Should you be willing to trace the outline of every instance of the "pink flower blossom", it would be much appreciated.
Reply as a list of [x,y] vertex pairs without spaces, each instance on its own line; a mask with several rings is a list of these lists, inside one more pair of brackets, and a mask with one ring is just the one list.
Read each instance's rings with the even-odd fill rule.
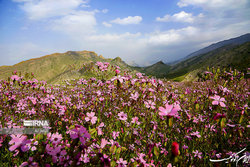
[[50,147],[50,146],[48,143],[46,146],[46,150],[49,155],[56,156],[59,152],[60,154],[61,148],[61,146]]
[[184,145],[183,146],[182,148],[184,149],[188,149],[188,146]]
[[116,74],[119,74],[120,72],[119,68],[118,70],[117,68],[115,71]]
[[119,114],[118,112],[119,119],[124,121],[127,120],[127,114],[123,113],[125,112],[120,112]]
[[15,81],[13,80],[18,81],[21,79],[18,75],[12,75],[11,78],[11,80]]
[[195,132],[194,132],[189,135],[194,136],[195,136],[199,138],[202,136],[198,133],[201,133],[197,131]]
[[216,120],[220,118],[225,118],[226,117],[225,114],[217,113],[216,114],[213,118],[213,120]]
[[55,163],[58,161],[58,158],[61,159],[67,154],[66,150],[61,150],[62,148],[62,146],[60,146],[50,147],[48,143],[46,146],[46,150],[48,154],[52,156],[52,160],[54,164]]
[[85,144],[86,140],[86,138],[90,138],[91,137],[89,133],[87,132],[86,128],[80,125],[76,125],[75,129],[69,131],[71,139],[75,139],[79,138],[82,144]]
[[144,103],[146,107],[146,108],[150,108],[155,109],[155,103],[151,100],[147,100],[149,101],[145,101]]
[[60,143],[62,139],[62,135],[57,132],[52,134],[50,133],[47,134],[47,135],[49,139],[52,143],[56,145]]
[[[26,144],[30,144],[32,142],[29,140],[27,140],[27,136],[23,135],[11,135],[12,138],[10,142],[8,143],[13,146],[10,147],[9,150],[12,151],[13,151],[20,147],[23,152],[26,152],[29,148],[30,147]],[[11,144],[15,144],[13,145]]]
[[131,123],[137,123],[135,124],[140,125],[140,122],[138,120],[140,119],[137,117],[133,117]]
[[142,73],[136,73],[136,75],[138,78],[142,78],[143,77]]
[[95,124],[97,120],[97,117],[96,117],[94,112],[90,112],[92,113],[87,113],[87,117],[84,119],[88,122],[89,121],[91,121],[92,124]]
[[214,105],[220,105],[222,107],[226,107],[225,103],[223,102],[225,102],[225,98],[221,98],[220,96],[216,95],[212,97],[209,98],[215,100],[211,103]]
[[113,131],[112,134],[114,141],[118,136],[119,138],[119,132],[120,134],[119,130],[118,132]]
[[147,156],[143,153],[139,153],[138,156],[137,161],[138,159],[141,163],[145,164],[146,162],[144,159],[145,156]]
[[24,162],[18,167],[26,167],[24,166],[33,167],[38,167],[39,166],[37,162],[33,162],[33,157],[29,157],[29,158],[28,162]]
[[182,110],[181,109],[179,105],[180,104],[173,104],[171,105],[165,104],[165,108],[163,107],[159,107],[160,112],[159,113],[160,116],[171,116],[178,117],[178,111]]
[[139,96],[139,94],[140,93],[136,92],[133,94],[132,92],[130,99],[137,100]]
[[201,154],[202,156],[202,152],[200,152],[197,150],[192,152],[194,153],[194,157],[198,157],[200,160],[202,158]]
[[168,167],[172,167],[172,164],[170,163],[166,166]]
[[127,165],[127,161],[125,160],[122,159],[124,158],[120,158],[120,159],[116,161],[118,165],[118,167],[126,167]]
[[105,139],[101,139],[101,143],[100,147],[103,148],[108,144],[110,143]]
[[123,83],[126,79],[126,78],[119,75],[114,77],[110,80],[112,81],[119,80],[120,83]]

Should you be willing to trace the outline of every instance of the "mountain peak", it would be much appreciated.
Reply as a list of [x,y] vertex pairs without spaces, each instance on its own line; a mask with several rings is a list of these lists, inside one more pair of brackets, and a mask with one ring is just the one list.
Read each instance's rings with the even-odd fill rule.
[[102,55],[99,55],[100,58],[105,59]]
[[162,61],[158,61],[158,62],[154,64],[156,65],[164,65],[166,64]]
[[120,62],[123,60],[119,57],[117,57],[113,59],[113,61]]

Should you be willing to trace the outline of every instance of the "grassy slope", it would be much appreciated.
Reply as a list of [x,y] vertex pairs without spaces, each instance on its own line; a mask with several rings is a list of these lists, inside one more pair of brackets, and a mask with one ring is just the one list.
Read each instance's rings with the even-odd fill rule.
[[209,66],[212,67],[219,67],[217,66],[224,67],[232,67],[242,71],[245,71],[250,65],[250,42],[237,46],[225,46],[205,54],[204,54],[190,58],[171,67],[170,72],[165,76],[168,78],[173,78],[181,76],[198,69],[204,69]]
[[165,64],[161,61],[159,62],[157,62],[157,63],[147,67],[132,67],[136,70],[146,74],[147,75],[157,76],[158,77],[163,78],[169,70],[170,68],[170,66]]
[[118,65],[123,69],[127,68],[139,71],[143,73],[161,78],[166,78],[173,79],[177,81],[188,80],[192,80],[192,78],[197,78],[194,76],[197,72],[194,71],[200,71],[204,69],[208,66],[212,67],[220,66],[225,67],[230,66],[239,70],[243,71],[250,67],[250,42],[237,46],[232,46],[230,45],[222,47],[208,53],[192,57],[173,66],[166,65],[161,61],[153,65],[146,67],[133,67],[129,66],[118,57],[114,59],[106,59],[102,56],[98,56],[95,52],[85,51],[80,51],[76,52],[72,51],[69,51],[65,53],[57,53],[21,62],[12,66],[0,66],[0,79],[7,79],[7,77],[11,76],[11,73],[16,70],[24,75],[25,72],[33,72],[38,80],[46,80],[50,83],[55,83],[62,80],[69,79],[75,79],[80,77],[83,75],[77,71],[84,63],[97,62],[95,61],[109,62],[114,65]]
[[12,66],[1,66],[0,69],[0,79],[5,79],[10,76],[13,71],[23,72],[22,73],[23,76],[25,72],[33,72],[38,80],[46,80],[49,82],[55,82],[59,79],[69,79],[79,77],[80,74],[75,72],[71,72],[81,67],[83,63],[87,63],[99,61],[105,62],[109,62],[113,64],[117,63],[117,65],[123,66],[127,65],[119,58],[117,58],[112,61],[112,59],[106,59],[101,56],[98,56],[95,52],[85,51],[79,51],[77,52],[73,51],[69,51],[65,53],[57,53],[45,56],[38,58],[32,59],[25,61],[19,63]]

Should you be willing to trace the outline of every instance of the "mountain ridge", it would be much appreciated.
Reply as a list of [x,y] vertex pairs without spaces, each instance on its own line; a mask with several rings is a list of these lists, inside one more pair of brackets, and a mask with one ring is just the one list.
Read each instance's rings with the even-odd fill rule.
[[[109,58],[105,58],[101,55],[99,55],[93,51],[89,51],[85,50],[81,51],[69,51],[62,53],[55,53],[37,58],[34,58],[20,62],[11,66],[0,66],[0,79],[6,79],[10,76],[13,71],[16,71],[24,73],[28,72],[33,72],[39,80],[47,80],[53,83],[57,82],[57,78],[64,79],[73,79],[81,77],[82,73],[76,70],[81,68],[83,64],[100,61],[104,62],[108,62],[114,65],[120,66],[123,69],[133,70],[138,71],[150,76],[154,76],[160,78],[164,78],[173,79],[178,78],[178,81],[184,79],[187,75],[189,79],[190,78],[196,78],[192,76],[203,69],[208,66],[216,66],[227,67],[231,66],[240,70],[245,70],[250,67],[250,42],[246,42],[242,44],[238,44],[245,41],[250,40],[250,33],[234,38],[233,38],[216,43],[204,48],[202,52],[208,48],[216,48],[208,52],[192,56],[185,59],[174,64],[166,64],[162,61],[159,61],[149,66],[143,67],[136,67],[129,65],[120,58],[119,56],[113,59]],[[201,53],[202,49],[195,52],[193,53]],[[222,47],[217,48],[220,45]],[[75,70],[74,73],[71,72]],[[228,45],[224,44],[228,43]]]
[[233,38],[232,38],[225,40],[214,43],[208,46],[201,49],[199,49],[199,50],[189,54],[183,58],[175,61],[169,64],[176,64],[187,59],[198,55],[207,53],[218,48],[228,45],[240,45],[246,42],[250,42],[250,33],[246,33],[246,34]]
[[[13,71],[16,71],[24,73],[28,73],[32,72],[35,74],[36,78],[40,80],[44,80],[56,82],[58,82],[52,79],[57,77],[61,75],[66,72],[72,71],[72,69],[76,69],[81,67],[84,63],[97,62],[97,61],[108,62],[113,64],[117,62],[122,68],[126,68],[127,64],[122,61],[121,58],[117,58],[115,61],[111,61],[114,59],[109,58],[105,58],[101,55],[97,56],[99,55],[93,51],[89,51],[83,50],[85,51],[69,51],[62,53],[55,53],[36,58],[31,59],[20,62],[11,66],[0,66],[0,79],[6,79],[11,75]],[[80,77],[80,73],[74,75],[71,77]]]
[[[189,58],[173,65],[169,65],[169,69],[164,71],[164,68],[158,69],[158,71],[163,71],[164,75],[160,75],[156,73],[157,78],[158,77],[172,79],[178,78],[178,80],[180,80],[180,76],[183,80],[189,73],[193,73],[192,75],[196,74],[199,72],[203,71],[208,67],[225,67],[229,68],[230,67],[235,68],[246,73],[248,67],[249,69],[250,65],[250,42],[246,42],[246,43],[239,45],[234,45],[232,44],[221,47],[207,53],[202,54],[195,56]],[[147,74],[151,74],[152,72],[150,70],[152,66],[156,66],[160,64],[161,64],[161,67],[163,62],[160,63],[158,62],[150,66],[141,68],[137,68],[138,71],[144,72]],[[189,76],[189,78],[194,78],[193,76]]]

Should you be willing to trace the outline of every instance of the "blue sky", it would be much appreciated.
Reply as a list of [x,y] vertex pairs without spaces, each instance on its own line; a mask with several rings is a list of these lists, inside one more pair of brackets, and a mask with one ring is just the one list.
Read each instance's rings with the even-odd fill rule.
[[148,65],[160,60],[166,62],[170,62],[186,56],[190,53],[216,42],[249,33],[250,21],[250,2],[247,0],[0,0],[0,65],[12,65],[24,60],[32,58],[39,57],[57,52],[62,53],[70,50],[77,51],[84,50],[95,51],[98,55],[102,55],[107,58],[114,58],[118,56],[128,63],[134,62],[140,65]]

